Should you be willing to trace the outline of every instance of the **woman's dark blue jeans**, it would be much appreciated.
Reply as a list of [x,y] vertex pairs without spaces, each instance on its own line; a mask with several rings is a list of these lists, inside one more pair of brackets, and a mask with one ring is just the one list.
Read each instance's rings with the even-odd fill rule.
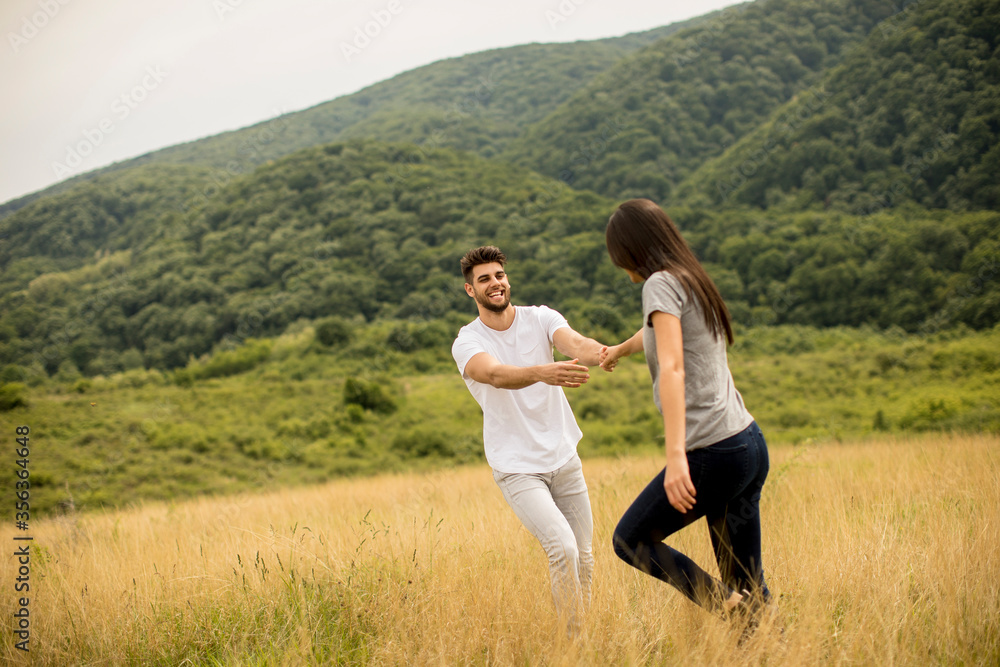
[[[731,594],[746,589],[760,602],[769,602],[771,596],[765,584],[761,560],[760,495],[770,466],[765,439],[755,421],[745,430],[710,446],[687,452],[691,478],[696,490],[694,507],[683,514],[670,505],[663,486],[665,469],[658,474],[640,494],[619,521],[613,537],[615,553],[627,563],[674,586],[692,601],[710,610],[718,610]],[[666,537],[706,516],[721,577],[721,582],[708,574],[684,554],[664,544]]]

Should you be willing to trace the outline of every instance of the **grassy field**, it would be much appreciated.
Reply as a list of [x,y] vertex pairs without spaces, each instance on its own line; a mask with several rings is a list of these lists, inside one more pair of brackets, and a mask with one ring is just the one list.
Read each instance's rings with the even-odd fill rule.
[[[584,458],[595,515],[596,566],[593,601],[581,639],[568,641],[554,619],[543,552],[511,513],[482,463],[453,469],[333,481],[320,486],[168,503],[146,502],[122,511],[75,513],[32,522],[29,656],[15,649],[11,626],[17,603],[12,584],[19,564],[12,555],[0,560],[0,612],[6,620],[0,647],[4,663],[45,665],[180,664],[270,665],[353,664],[766,665],[991,665],[1000,663],[1000,457],[997,436],[928,436],[884,436],[843,443],[773,445],[771,470],[762,501],[765,563],[769,584],[779,600],[784,634],[767,627],[742,648],[730,627],[685,601],[676,591],[625,566],[612,555],[609,537],[620,514],[662,463],[657,455]],[[703,521],[677,535],[674,543],[708,566],[712,559]],[[4,523],[0,535],[8,554],[14,552],[14,526]]]
[[[482,416],[450,359],[451,333],[433,347],[405,352],[393,346],[391,329],[372,327],[346,346],[328,347],[316,344],[312,328],[222,351],[177,373],[137,369],[107,377],[77,378],[58,376],[24,389],[28,405],[0,413],[0,438],[11,438],[16,424],[31,427],[31,508],[34,516],[117,507],[143,500],[170,501],[202,495],[221,496],[328,482],[340,478],[410,470],[426,471],[483,462]],[[774,444],[834,443],[881,435],[903,436],[923,432],[1000,433],[1000,327],[982,332],[946,331],[922,336],[857,329],[814,329],[802,327],[764,327],[741,332],[729,354],[733,375],[747,405]],[[596,370],[587,386],[566,392],[584,433],[579,449],[585,458],[659,451],[663,424],[653,405],[648,371],[642,358],[625,359],[612,375]],[[345,402],[348,381],[383,392],[395,409],[381,412]]]

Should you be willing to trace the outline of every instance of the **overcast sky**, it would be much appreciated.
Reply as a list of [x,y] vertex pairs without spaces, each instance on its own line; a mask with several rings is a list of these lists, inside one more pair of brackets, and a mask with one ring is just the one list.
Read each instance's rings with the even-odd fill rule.
[[490,3],[461,0],[0,0],[0,24],[4,37],[0,50],[4,121],[0,127],[0,203],[87,171],[159,148],[243,127],[348,94],[407,70],[445,58],[494,48],[534,42],[560,42],[616,36],[651,29],[737,3],[732,0],[705,0],[699,3],[670,0],[513,0]]

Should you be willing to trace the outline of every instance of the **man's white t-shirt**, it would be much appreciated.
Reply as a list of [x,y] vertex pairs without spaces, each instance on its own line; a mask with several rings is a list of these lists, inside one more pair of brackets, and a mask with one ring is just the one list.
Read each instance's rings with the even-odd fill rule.
[[513,324],[506,331],[497,331],[488,327],[478,318],[460,329],[452,348],[452,354],[470,391],[483,410],[484,418],[483,434],[486,458],[492,469],[507,473],[542,473],[556,470],[572,458],[582,434],[562,388],[541,382],[516,390],[495,388],[491,385],[475,381],[465,373],[466,364],[477,354],[485,352],[502,364],[522,367],[553,363],[553,333],[569,324],[561,314],[545,306],[516,306]]

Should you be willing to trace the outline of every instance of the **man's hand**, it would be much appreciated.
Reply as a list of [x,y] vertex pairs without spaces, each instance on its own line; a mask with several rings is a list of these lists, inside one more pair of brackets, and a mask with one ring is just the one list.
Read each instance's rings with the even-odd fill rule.
[[555,362],[537,367],[541,381],[550,385],[568,387],[578,387],[589,380],[589,369],[585,366],[579,365],[579,358],[568,361]]

